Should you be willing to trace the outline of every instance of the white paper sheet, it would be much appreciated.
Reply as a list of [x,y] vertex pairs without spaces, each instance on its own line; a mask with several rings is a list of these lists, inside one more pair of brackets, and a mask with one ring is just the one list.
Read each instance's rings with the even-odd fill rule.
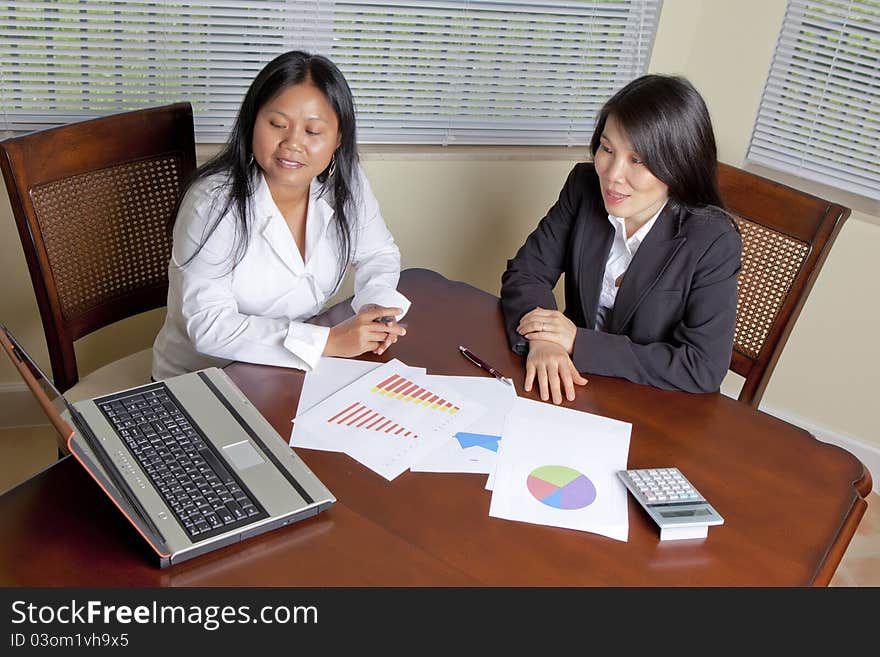
[[494,471],[497,452],[507,413],[516,396],[515,389],[493,378],[449,376],[431,376],[430,378],[452,387],[467,398],[477,400],[488,410],[480,418],[454,435],[447,438],[437,449],[433,450],[423,459],[412,465],[410,469],[415,472],[474,473],[487,474]]
[[489,516],[592,532],[623,541],[628,539],[627,492],[617,475],[618,471],[626,468],[631,431],[629,423],[517,397],[508,414],[503,433],[503,449],[498,456]]
[[395,359],[359,378],[297,417],[293,423],[312,438],[314,448],[345,452],[368,467],[390,480],[402,473],[451,434],[472,423],[486,411],[485,407],[426,375],[415,374],[404,364]]
[[[322,357],[314,369],[306,373],[298,405],[297,416],[301,415],[319,403],[371,371],[380,367],[382,363],[334,357]],[[294,423],[289,441],[291,447],[298,448],[327,449],[320,437],[315,438]],[[426,369],[413,367],[409,369],[414,373],[424,374]]]
[[311,371],[306,373],[298,405],[297,415],[302,415],[314,406],[367,373],[381,366],[381,363],[334,357],[322,357],[315,368]]
[[[492,470],[488,475],[485,486],[485,490],[491,491],[494,489],[495,473],[497,469],[497,464],[499,456],[496,454],[495,466]],[[501,445],[499,442],[499,455],[501,450]]]

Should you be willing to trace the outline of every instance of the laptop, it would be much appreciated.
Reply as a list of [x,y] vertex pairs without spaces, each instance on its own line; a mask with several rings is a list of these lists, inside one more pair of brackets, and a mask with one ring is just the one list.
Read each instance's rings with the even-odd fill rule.
[[75,403],[66,400],[1,322],[0,343],[73,455],[154,550],[163,568],[309,517],[329,508],[337,500],[220,368],[210,368]]

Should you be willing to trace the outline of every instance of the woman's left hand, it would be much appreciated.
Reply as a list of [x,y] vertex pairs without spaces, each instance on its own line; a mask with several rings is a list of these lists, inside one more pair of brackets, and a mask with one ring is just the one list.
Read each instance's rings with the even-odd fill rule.
[[577,326],[559,310],[549,310],[538,307],[524,315],[517,326],[517,332],[528,340],[535,339],[543,340],[557,344],[564,348],[568,354],[572,354],[577,333]]
[[[397,342],[398,338],[398,334],[394,332],[388,332],[384,341],[371,351],[379,356],[393,344]],[[381,308],[376,304],[370,303],[364,305],[361,309],[361,311],[371,311]],[[388,322],[380,322],[387,327],[395,327],[400,326],[397,322],[396,318],[392,317]],[[405,335],[406,331],[403,327],[400,335]]]

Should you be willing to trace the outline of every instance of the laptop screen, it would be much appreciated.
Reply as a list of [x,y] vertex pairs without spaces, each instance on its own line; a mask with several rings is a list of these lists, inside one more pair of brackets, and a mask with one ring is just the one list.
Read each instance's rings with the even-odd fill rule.
[[[4,324],[0,323],[4,339],[3,348],[32,376],[33,381],[25,381],[41,403],[50,402],[56,412],[52,418],[49,409],[44,409],[63,440],[73,439],[69,426],[61,415],[62,411],[67,410],[72,421],[85,445],[92,454],[80,453],[77,460],[87,459],[91,462],[85,467],[125,514],[129,517],[144,537],[162,555],[164,548],[164,538],[109,458],[104,447],[94,434],[81,415],[57,389],[24,349]],[[145,531],[152,532],[153,541],[149,538]],[[34,384],[38,386],[38,390],[33,388]]]
[[[59,414],[65,410],[70,411],[70,404],[38,366],[20,344],[4,323],[0,322],[0,327],[11,344],[15,356],[29,371]],[[75,415],[71,414],[72,418],[75,419]]]

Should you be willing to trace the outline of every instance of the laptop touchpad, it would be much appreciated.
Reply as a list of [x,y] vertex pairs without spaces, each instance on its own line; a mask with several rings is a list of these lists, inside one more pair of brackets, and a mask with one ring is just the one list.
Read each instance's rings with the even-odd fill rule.
[[248,441],[243,441],[223,447],[223,450],[229,460],[237,470],[241,470],[264,463],[265,461],[253,446]]

